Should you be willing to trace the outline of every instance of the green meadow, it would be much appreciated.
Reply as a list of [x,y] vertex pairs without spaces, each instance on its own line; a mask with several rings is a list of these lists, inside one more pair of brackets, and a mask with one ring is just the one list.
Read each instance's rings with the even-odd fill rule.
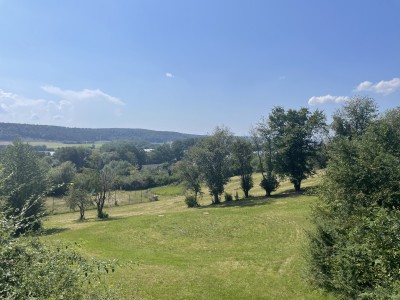
[[29,144],[33,146],[40,146],[45,145],[47,148],[54,149],[65,147],[88,147],[86,148],[93,147],[97,148],[102,147],[100,146],[104,144],[104,142],[86,143],[71,143],[73,144],[67,143],[59,142],[41,141],[30,141]]
[[[66,213],[49,216],[44,223],[45,231],[44,240],[51,243],[61,240],[66,243],[78,243],[80,252],[86,256],[105,260],[117,259],[122,265],[106,279],[121,299],[335,299],[331,295],[325,294],[308,283],[306,267],[306,241],[307,231],[312,229],[308,218],[316,198],[305,193],[301,194],[293,193],[290,183],[283,183],[273,197],[265,198],[261,189],[257,185],[251,192],[252,198],[243,200],[239,187],[239,178],[233,178],[225,189],[234,195],[237,190],[241,199],[210,206],[211,200],[207,193],[202,196],[200,208],[188,209],[184,203],[183,189],[179,186],[170,186],[154,189],[153,192],[159,195],[159,201],[115,206],[107,208],[110,218],[104,221],[96,220],[94,211],[88,211],[85,222],[78,222],[78,213]],[[319,178],[312,178],[304,182],[304,187],[313,187]],[[256,175],[255,182],[259,182],[260,176]]]

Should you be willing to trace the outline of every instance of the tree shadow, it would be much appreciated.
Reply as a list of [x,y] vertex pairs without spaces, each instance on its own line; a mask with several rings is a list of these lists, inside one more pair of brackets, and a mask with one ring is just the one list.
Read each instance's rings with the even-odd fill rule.
[[212,203],[198,207],[198,209],[220,208],[233,207],[245,207],[260,206],[265,205],[272,204],[279,201],[283,199],[296,198],[303,195],[307,194],[307,189],[305,188],[298,191],[293,190],[295,189],[288,189],[283,191],[279,193],[268,196],[251,196],[248,198],[243,198],[243,199],[226,202],[227,201],[221,202],[216,204]]
[[40,235],[51,235],[61,233],[71,229],[67,228],[47,228],[49,229],[44,229],[40,231]]

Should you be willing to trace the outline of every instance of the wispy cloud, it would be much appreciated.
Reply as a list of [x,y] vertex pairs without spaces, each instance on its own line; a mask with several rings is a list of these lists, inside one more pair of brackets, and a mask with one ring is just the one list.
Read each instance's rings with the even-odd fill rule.
[[308,102],[309,105],[313,105],[331,103],[341,103],[346,101],[350,99],[349,98],[348,96],[333,96],[329,94],[328,95],[322,96],[314,96],[309,99]]
[[37,99],[28,97],[0,89],[0,119],[4,122],[31,123],[70,126],[70,125],[77,126],[83,124],[90,126],[90,117],[93,116],[108,114],[111,118],[114,115],[121,115],[119,108],[124,105],[124,102],[118,98],[105,93],[98,89],[94,90],[86,89],[80,91],[66,90],[50,85],[41,87],[42,90],[53,96],[51,100],[43,99]]
[[117,98],[107,94],[102,91],[98,89],[94,90],[86,89],[80,91],[66,90],[62,90],[61,88],[49,85],[45,86],[41,86],[42,90],[46,91],[47,93],[55,95],[67,100],[89,100],[93,99],[100,100],[105,100],[111,103],[119,105],[124,105],[124,102]]
[[172,73],[168,72],[164,74],[166,75],[165,76],[168,78],[175,78],[175,77]]
[[380,94],[387,95],[397,91],[400,90],[400,78],[393,78],[393,79],[386,81],[383,80],[379,82],[375,83],[368,81],[361,82],[355,89],[355,91],[359,92],[364,91],[371,91]]

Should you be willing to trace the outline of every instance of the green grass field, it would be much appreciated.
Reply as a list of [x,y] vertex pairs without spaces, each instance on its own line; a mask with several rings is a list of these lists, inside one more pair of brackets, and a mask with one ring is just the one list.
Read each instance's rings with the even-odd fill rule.
[[97,148],[102,147],[100,146],[104,144],[104,142],[87,143],[75,144],[68,144],[60,142],[36,141],[35,142],[31,141],[27,143],[33,146],[39,146],[46,145],[48,149],[49,148],[55,149],[63,147],[92,147],[94,144],[95,148]]
[[[78,213],[61,214],[48,217],[44,224],[48,234],[42,239],[52,242],[58,240],[80,244],[80,250],[84,255],[104,259],[117,259],[122,263],[132,261],[132,264],[121,267],[106,280],[114,287],[121,299],[334,299],[331,295],[327,295],[308,284],[305,265],[306,231],[311,228],[308,218],[311,205],[316,197],[291,193],[291,185],[284,183],[274,197],[266,199],[259,187],[254,188],[251,199],[234,201],[213,206],[208,195],[203,196],[200,208],[189,209],[184,205],[181,187],[172,186],[155,189],[155,193],[161,195],[160,201],[112,207],[107,209],[111,219],[104,221],[95,220],[95,211],[88,211],[86,222],[77,222]],[[238,178],[233,178],[226,188],[228,192],[235,193],[239,186]],[[316,178],[305,181],[304,186],[314,186]],[[254,182],[259,181],[258,175]]]

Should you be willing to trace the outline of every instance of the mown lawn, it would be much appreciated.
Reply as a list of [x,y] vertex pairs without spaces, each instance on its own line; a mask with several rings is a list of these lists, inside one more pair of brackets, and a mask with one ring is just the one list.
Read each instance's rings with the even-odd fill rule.
[[[48,241],[60,240],[70,242],[80,242],[82,254],[104,259],[117,259],[122,262],[132,261],[132,264],[120,268],[113,274],[108,277],[108,281],[114,286],[122,299],[335,299],[331,296],[324,294],[308,284],[305,269],[306,230],[310,228],[309,220],[310,206],[316,199],[311,196],[295,194],[287,190],[291,186],[284,184],[275,196],[267,199],[261,195],[262,191],[255,188],[252,199],[235,201],[217,206],[210,205],[209,197],[204,195],[201,208],[189,209],[185,207],[182,196],[172,196],[168,200],[163,197],[161,201],[108,208],[111,218],[106,221],[96,221],[93,211],[89,212],[87,221],[81,223],[76,221],[77,214],[66,214],[51,216],[45,223],[45,228],[56,233],[42,237]],[[237,188],[238,181],[234,178],[226,189],[233,193]],[[304,185],[313,185],[316,179],[312,179]]]

